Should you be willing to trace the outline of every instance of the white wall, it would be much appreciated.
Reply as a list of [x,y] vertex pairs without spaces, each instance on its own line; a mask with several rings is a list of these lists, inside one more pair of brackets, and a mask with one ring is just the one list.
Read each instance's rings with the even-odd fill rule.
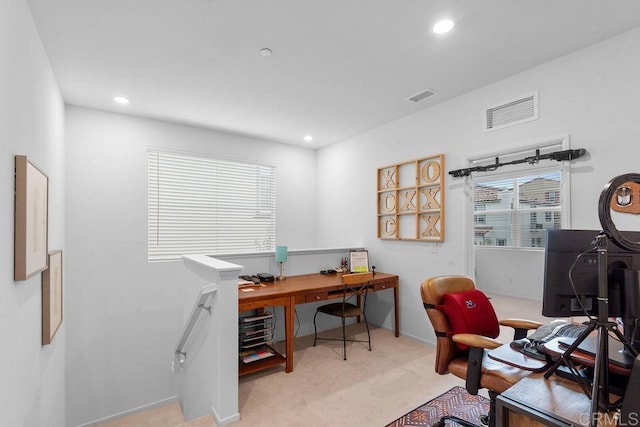
[[0,339],[1,346],[0,357],[0,426],[51,426],[61,427],[66,424],[64,413],[66,317],[50,345],[41,346],[41,273],[23,281],[13,282],[14,238],[14,155],[24,155],[49,176],[49,249],[65,249],[64,194],[64,149],[63,140],[64,108],[60,94],[26,2],[22,0],[3,0],[0,4],[0,105]]
[[67,110],[67,222],[70,226],[67,235],[67,363],[67,417],[70,425],[77,425],[171,398],[177,395],[177,383],[170,370],[174,347],[183,325],[184,278],[188,276],[182,262],[147,263],[147,147],[151,145],[185,151],[265,162],[276,165],[277,205],[276,242],[294,248],[316,247],[316,153],[310,150],[192,127],[69,106]]
[[[570,134],[572,148],[586,148],[589,154],[572,164],[571,228],[599,228],[597,201],[603,186],[613,177],[625,172],[637,172],[640,149],[640,110],[637,106],[640,92],[640,28],[612,39],[550,62],[429,109],[385,125],[320,151],[318,156],[319,246],[340,245],[353,239],[362,239],[379,271],[394,272],[400,274],[401,319],[400,326],[403,334],[430,341],[434,339],[421,305],[419,285],[427,277],[444,274],[469,274],[466,244],[469,231],[464,214],[463,180],[446,177],[446,241],[440,244],[413,242],[381,241],[376,238],[376,168],[444,152],[447,171],[464,167],[466,157],[524,145]],[[487,275],[477,274],[478,286],[486,290],[534,298],[541,297],[543,256],[511,258],[512,252],[499,251],[482,266]],[[483,111],[487,108],[535,91],[539,92],[539,120],[483,134]],[[377,309],[371,305],[374,320],[391,325],[390,299],[384,298]],[[505,265],[513,265],[513,269],[501,275],[496,273]]]
[[[466,157],[571,133],[572,146],[586,148],[590,156],[575,163],[572,179],[572,228],[598,228],[596,202],[603,185],[614,175],[637,171],[640,110],[636,106],[640,93],[640,30],[635,30],[450,101],[321,150],[317,155],[312,151],[197,128],[73,107],[67,109],[65,149],[62,102],[25,1],[7,0],[0,3],[0,157],[2,164],[0,264],[0,339],[12,350],[0,352],[0,376],[3,380],[0,425],[76,425],[174,397],[177,385],[169,370],[173,348],[182,326],[183,263],[146,263],[146,147],[150,145],[269,162],[277,165],[277,241],[292,248],[367,246],[376,269],[401,274],[401,333],[425,340],[433,339],[420,302],[418,287],[423,279],[434,274],[467,273],[463,182],[447,177],[446,241],[442,244],[382,241],[376,238],[376,167],[443,152],[448,170],[464,167]],[[40,347],[40,275],[23,282],[13,282],[13,155],[25,154],[50,175],[50,247],[65,249],[65,320],[52,345]],[[489,133],[481,132],[483,109],[533,91],[539,90],[540,117],[537,121]],[[512,286],[506,276],[479,279],[480,288],[503,292],[539,297],[541,260],[528,266]],[[371,321],[392,327],[391,295],[378,292],[371,300]],[[505,253],[496,262],[497,266],[511,263]]]

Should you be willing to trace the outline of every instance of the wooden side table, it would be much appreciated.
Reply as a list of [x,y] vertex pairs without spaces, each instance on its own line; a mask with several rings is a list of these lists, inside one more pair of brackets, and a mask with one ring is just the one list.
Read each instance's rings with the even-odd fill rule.
[[[554,375],[548,380],[544,378],[543,374],[539,373],[526,377],[497,397],[496,402],[496,426],[533,427],[560,426],[588,426],[590,422],[591,401],[584,393],[577,383]],[[616,421],[612,413],[597,414],[599,426],[616,426]]]

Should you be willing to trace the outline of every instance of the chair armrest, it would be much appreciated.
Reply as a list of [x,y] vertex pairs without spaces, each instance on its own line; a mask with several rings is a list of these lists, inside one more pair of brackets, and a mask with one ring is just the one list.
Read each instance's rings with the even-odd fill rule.
[[503,345],[500,341],[484,336],[475,334],[463,333],[461,334],[456,334],[451,337],[454,342],[473,347],[490,350],[499,347]]
[[536,329],[543,325],[542,323],[535,321],[528,320],[524,319],[504,319],[499,321],[499,325],[510,327],[514,329],[514,341],[519,339],[526,338],[528,330]]
[[482,371],[482,362],[485,350],[490,350],[502,346],[502,343],[494,339],[481,335],[465,333],[456,334],[451,337],[454,342],[469,346],[466,380],[465,381],[465,387],[468,392],[473,395],[477,395],[480,386]]
[[542,324],[542,323],[535,321],[524,319],[504,319],[499,321],[499,325],[510,327],[514,329],[522,329],[531,330],[539,328]]

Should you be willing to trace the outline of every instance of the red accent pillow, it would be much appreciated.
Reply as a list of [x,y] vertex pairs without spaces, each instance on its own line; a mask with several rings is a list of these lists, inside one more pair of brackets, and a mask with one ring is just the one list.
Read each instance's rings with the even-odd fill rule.
[[[500,332],[498,320],[495,312],[490,302],[484,293],[476,289],[469,291],[444,294],[442,305],[438,307],[447,317],[452,329],[452,334],[465,333],[469,333],[481,335],[493,338],[497,338]],[[470,347],[462,344],[457,344],[461,350],[466,350]]]

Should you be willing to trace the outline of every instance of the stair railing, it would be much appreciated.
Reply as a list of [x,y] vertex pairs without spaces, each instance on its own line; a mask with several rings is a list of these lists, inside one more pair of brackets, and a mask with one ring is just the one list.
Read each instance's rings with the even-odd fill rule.
[[211,296],[217,292],[217,287],[214,283],[209,285],[203,286],[196,300],[178,341],[174,352],[175,358],[172,364],[172,370],[173,372],[182,367],[186,359],[187,354],[185,350],[185,346],[191,335],[199,319],[201,311],[207,311],[211,316],[211,306],[207,305]]

